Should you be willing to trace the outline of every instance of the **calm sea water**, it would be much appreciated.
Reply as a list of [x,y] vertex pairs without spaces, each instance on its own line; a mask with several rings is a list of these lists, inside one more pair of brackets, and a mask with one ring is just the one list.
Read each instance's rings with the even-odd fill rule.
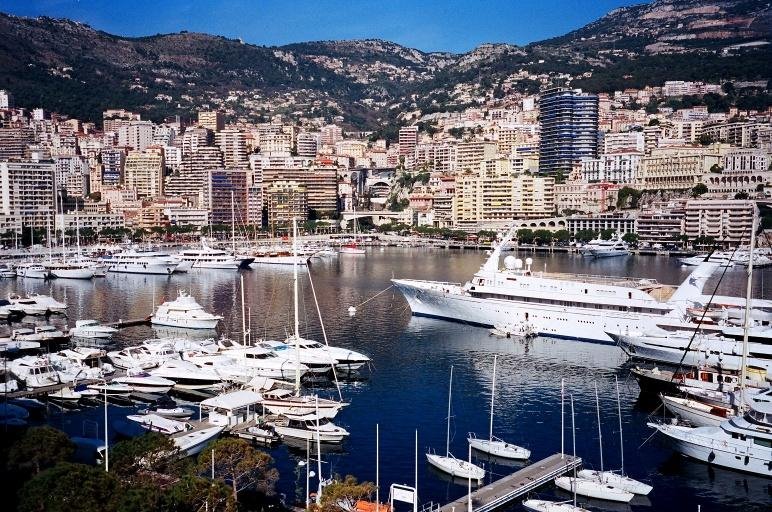
[[[650,496],[622,506],[580,499],[590,508],[600,510],[698,510],[768,510],[772,499],[772,480],[717,469],[676,456],[645,424],[656,406],[639,402],[637,384],[628,374],[623,353],[614,346],[542,338],[526,342],[490,337],[487,330],[456,323],[412,317],[404,299],[388,285],[392,276],[465,282],[479,267],[486,255],[476,251],[389,248],[369,250],[366,256],[342,256],[314,261],[310,268],[330,344],[355,348],[371,356],[374,368],[368,379],[343,385],[344,398],[352,403],[335,419],[352,433],[343,447],[323,453],[323,474],[353,474],[363,481],[376,479],[376,423],[380,430],[380,468],[381,500],[385,500],[391,483],[414,484],[415,463],[414,435],[418,431],[418,482],[420,502],[444,503],[466,494],[466,482],[452,482],[426,465],[424,454],[429,448],[444,453],[449,370],[454,367],[450,450],[461,459],[467,456],[467,432],[487,436],[493,357],[498,354],[495,435],[532,449],[532,461],[560,451],[560,381],[564,378],[566,393],[574,396],[577,450],[588,468],[600,467],[594,386],[599,389],[605,469],[619,469],[620,455],[615,379],[619,379],[623,420],[625,471],[655,486]],[[69,304],[69,322],[90,317],[106,321],[148,316],[155,303],[173,298],[179,290],[190,291],[205,308],[226,317],[219,332],[239,339],[242,333],[240,277],[244,278],[246,301],[253,335],[283,338],[292,326],[292,268],[266,267],[244,272],[204,271],[170,277],[115,275],[91,282],[57,281],[45,283],[30,280],[0,283],[0,292],[46,292]],[[593,261],[573,255],[521,255],[534,257],[534,268],[555,271],[647,277],[669,284],[679,284],[689,272],[667,257],[628,257]],[[271,450],[281,474],[279,490],[291,502],[304,496],[305,468],[298,466],[306,453],[283,445]],[[101,410],[94,409],[73,413],[51,413],[49,422],[74,434],[102,428]],[[301,335],[322,340],[321,332],[306,271],[302,271]],[[745,283],[743,270],[730,269],[721,282],[719,293],[743,295]],[[117,339],[124,344],[172,333],[142,327],[124,330]],[[754,296],[769,298],[772,270],[756,271]],[[489,479],[510,473],[517,468],[483,460]],[[131,409],[110,407],[110,422],[118,421]],[[539,495],[567,499],[571,496],[546,486]],[[566,412],[566,452],[571,453],[570,418]],[[349,305],[359,305],[356,316],[347,315]],[[709,293],[715,287],[716,278],[706,286]]]

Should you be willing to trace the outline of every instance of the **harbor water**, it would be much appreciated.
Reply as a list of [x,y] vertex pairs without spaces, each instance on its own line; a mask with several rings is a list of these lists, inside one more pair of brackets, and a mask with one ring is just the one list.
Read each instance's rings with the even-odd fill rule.
[[[427,466],[426,451],[445,452],[448,381],[451,364],[454,368],[450,451],[459,458],[467,458],[467,432],[487,438],[493,358],[498,355],[494,435],[531,449],[533,462],[561,450],[561,378],[565,381],[566,396],[573,395],[576,414],[576,450],[587,468],[600,468],[594,387],[597,382],[600,396],[604,469],[620,469],[620,455],[615,378],[619,380],[624,436],[624,470],[631,476],[655,486],[649,497],[638,497],[629,505],[617,505],[579,498],[589,508],[599,510],[669,510],[694,511],[769,510],[772,503],[772,480],[715,468],[677,456],[662,439],[646,426],[647,419],[663,415],[657,404],[640,402],[638,385],[628,374],[629,363],[620,349],[612,345],[541,338],[525,341],[492,337],[487,329],[440,320],[412,317],[406,302],[395,289],[388,289],[392,277],[464,282],[479,268],[486,256],[482,251],[409,248],[370,248],[365,256],[345,255],[313,260],[308,270],[301,270],[300,335],[323,341],[308,275],[310,271],[330,344],[353,348],[372,357],[374,367],[359,381],[342,383],[343,398],[351,404],[334,420],[352,433],[340,448],[323,450],[322,476],[353,474],[361,480],[376,480],[376,423],[380,430],[380,498],[386,501],[391,483],[415,484],[415,434],[418,430],[418,491],[420,503],[445,503],[466,494],[467,481],[454,482]],[[10,293],[48,293],[69,305],[68,319],[51,317],[54,324],[90,318],[107,322],[147,317],[157,303],[175,298],[179,290],[189,291],[206,310],[225,317],[217,332],[240,340],[242,333],[240,276],[244,277],[246,304],[253,339],[262,337],[282,339],[292,330],[292,267],[264,266],[248,271],[202,271],[166,276],[116,274],[91,282],[21,280],[0,282],[2,297]],[[520,254],[534,258],[534,270],[653,278],[665,284],[679,284],[691,271],[665,256],[633,256],[594,260],[574,254]],[[306,459],[305,449],[279,445],[271,450],[281,475],[278,490],[289,504],[304,500],[306,469],[297,463]],[[103,435],[100,409],[49,414],[49,423],[74,435],[96,431]],[[144,327],[125,328],[115,339],[127,345],[151,337],[186,335],[182,332]],[[745,267],[727,269],[717,293],[744,296]],[[481,458],[476,462],[487,469],[486,481],[511,473],[519,466]],[[772,270],[755,270],[754,297],[771,298]],[[110,406],[110,422],[118,422],[133,409]],[[567,499],[571,496],[548,486],[539,491],[540,496]],[[569,410],[566,406],[565,451],[572,452]],[[715,276],[704,291],[711,294],[718,280]],[[347,312],[351,305],[358,306],[354,317]],[[320,393],[335,393],[328,386]],[[312,492],[318,480],[311,478]]]

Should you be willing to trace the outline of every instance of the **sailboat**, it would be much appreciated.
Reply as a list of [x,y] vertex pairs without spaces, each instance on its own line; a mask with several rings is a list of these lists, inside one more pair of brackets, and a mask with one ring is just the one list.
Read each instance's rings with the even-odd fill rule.
[[497,363],[497,356],[494,355],[493,375],[492,380],[491,402],[489,428],[489,434],[488,439],[479,438],[473,433],[469,433],[468,441],[472,448],[491,455],[508,459],[527,460],[531,454],[530,450],[507,442],[493,435],[493,423],[495,396],[496,373]]
[[[357,221],[356,216],[353,220],[354,232],[354,238],[352,242],[348,243],[342,245],[339,251],[342,254],[363,255],[366,253],[364,249],[360,248],[357,243]],[[355,207],[352,208],[355,214]]]
[[[609,484],[615,487],[635,494],[644,495],[648,495],[653,487],[624,475],[624,451],[622,427],[621,405],[619,393],[619,387],[618,380],[616,380],[616,387],[618,411],[620,439],[621,467],[619,473],[608,471],[604,471],[584,470],[578,472],[579,478],[591,480],[596,480],[600,482]],[[596,389],[596,404],[598,412],[598,419],[600,418],[599,413],[599,405],[597,402],[597,386]],[[602,464],[602,455],[601,457],[601,466]]]
[[[300,396],[300,378],[301,374],[300,351],[298,345],[300,338],[299,332],[298,293],[298,265],[296,261],[293,266],[294,323],[294,335],[287,339],[286,344],[295,344],[296,365],[294,389],[294,396],[288,396],[266,397],[262,403],[263,407],[272,413],[286,416],[291,415],[297,419],[302,416],[311,418],[307,421],[315,421],[309,414],[317,417],[331,419],[348,403],[320,398],[316,396]],[[293,254],[297,257],[297,227],[295,219],[293,219]]]
[[452,387],[453,373],[453,366],[451,366],[450,375],[447,424],[446,437],[446,454],[443,456],[432,453],[426,453],[427,461],[434,467],[454,477],[475,480],[479,482],[483,480],[485,476],[485,470],[467,461],[458,459],[451,454],[449,450]]
[[[559,502],[547,500],[533,499],[526,500],[522,503],[525,509],[535,512],[589,512],[588,510],[577,505],[577,498],[576,485],[573,488],[573,502]],[[574,419],[573,396],[571,396],[571,412],[572,428],[573,450],[573,457],[576,458],[575,430]],[[563,438],[563,382],[561,382],[561,445]],[[576,466],[574,466],[574,473],[573,477],[576,481]],[[561,446],[561,453],[563,451]]]
[[[611,501],[623,502],[627,503],[634,497],[633,493],[616,487],[606,482],[601,478],[588,479],[582,478],[580,473],[580,478],[574,477],[560,477],[555,480],[556,486],[562,489],[589,497]],[[603,465],[602,442],[602,432],[600,420],[598,392],[596,382],[595,389],[596,405],[599,437],[600,459],[600,470],[599,475],[604,475]]]
[[[61,226],[62,232],[62,257],[61,261],[53,261],[48,264],[51,275],[60,279],[81,279],[85,280],[92,279],[96,273],[90,264],[82,263],[80,259],[79,222],[76,213],[76,233],[77,255],[77,262],[66,261],[66,248],[64,238],[64,225]],[[62,213],[62,218],[64,221],[64,213]]]

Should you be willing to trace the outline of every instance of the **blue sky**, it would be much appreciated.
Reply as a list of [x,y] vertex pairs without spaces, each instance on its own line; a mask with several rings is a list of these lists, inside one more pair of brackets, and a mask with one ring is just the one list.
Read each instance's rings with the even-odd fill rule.
[[500,42],[523,44],[563,34],[587,23],[620,6],[641,3],[645,0],[369,0],[125,0],[0,0],[0,11],[25,16],[46,16],[71,18],[110,33],[129,36],[138,36],[186,30],[220,35],[262,45],[276,45],[313,40],[379,38],[427,51],[465,52],[484,42]]

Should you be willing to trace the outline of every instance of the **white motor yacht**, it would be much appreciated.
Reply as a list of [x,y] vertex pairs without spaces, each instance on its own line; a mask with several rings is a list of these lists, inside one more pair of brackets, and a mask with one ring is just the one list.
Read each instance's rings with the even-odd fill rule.
[[69,262],[60,261],[47,263],[50,275],[59,279],[69,279],[88,280],[94,277],[95,272],[91,265],[87,263]]
[[324,374],[330,372],[333,365],[337,365],[338,361],[318,343],[298,337],[297,339],[293,336],[284,342],[273,340],[262,340],[256,345],[265,349],[271,350],[280,357],[288,360],[299,362],[307,367],[309,373]]
[[25,356],[20,358],[13,360],[8,363],[8,369],[17,379],[25,384],[27,388],[39,388],[59,384],[61,381],[59,373],[52,367],[47,358],[43,357],[29,356]]
[[327,417],[317,417],[314,412],[303,415],[286,414],[280,419],[272,422],[275,431],[282,438],[289,438],[324,443],[340,443],[350,434],[347,430],[334,424]]
[[602,240],[594,244],[594,246],[589,249],[591,255],[596,258],[601,258],[621,256],[629,255],[630,253],[628,244],[622,240],[618,236],[614,235],[610,240]]
[[718,266],[712,263],[704,263],[694,269],[673,294],[666,298],[661,294],[663,287],[653,279],[624,276],[596,276],[549,272],[535,269],[531,259],[521,260],[512,256],[504,257],[504,269],[500,268],[501,251],[511,242],[514,231],[510,230],[478,272],[465,284],[409,279],[392,279],[393,284],[405,297],[414,315],[438,318],[489,327],[516,322],[527,322],[536,327],[540,336],[547,336],[609,343],[613,342],[606,332],[643,331],[665,320],[675,323],[683,322],[685,308],[702,299],[703,287]]
[[121,350],[108,352],[107,356],[115,367],[122,369],[148,369],[157,367],[159,363],[158,359],[144,346],[136,346],[132,347],[127,347]]
[[199,390],[212,388],[222,384],[223,379],[211,370],[199,368],[192,362],[175,359],[166,360],[161,366],[150,371],[152,375],[161,377],[175,382],[175,387],[183,389]]
[[67,309],[67,305],[65,303],[58,301],[49,295],[40,294],[32,293],[27,298],[33,301],[39,305],[46,308],[50,313],[65,313]]
[[10,304],[6,306],[9,311],[32,316],[39,316],[46,315],[49,311],[48,307],[40,304],[35,300],[31,298],[23,298],[16,295],[9,295],[8,300]]
[[[290,348],[287,357],[291,357],[291,354],[297,346],[301,353],[312,354],[327,354],[331,359],[335,360],[335,369],[343,373],[352,373],[360,369],[371,361],[369,357],[361,353],[345,348],[324,345],[316,341],[302,338],[298,338],[296,343],[294,336],[284,341],[284,345]],[[265,342],[274,346],[274,350],[281,351],[285,350],[279,342],[268,340]]]
[[126,397],[132,392],[132,388],[126,385],[113,381],[114,382],[91,384],[87,385],[87,389],[95,391],[101,396],[114,397]]
[[717,466],[772,478],[772,392],[772,388],[754,396],[749,405],[749,409],[744,415],[729,419],[716,426],[689,427],[675,424],[661,423],[647,423],[650,427],[654,428],[669,438],[675,450],[684,455]]
[[193,426],[185,422],[169,418],[153,413],[144,414],[128,415],[126,418],[130,421],[137,423],[143,428],[149,431],[156,432],[166,435],[170,435],[194,430]]
[[254,377],[264,377],[278,379],[289,379],[294,378],[296,371],[300,372],[301,377],[309,371],[307,366],[292,360],[277,356],[273,351],[260,347],[250,347],[236,348],[225,350],[218,354],[199,354],[191,353],[182,357],[201,367],[210,369],[224,376],[243,377],[246,383]]
[[69,334],[74,337],[88,339],[110,339],[118,330],[114,328],[100,324],[97,320],[88,320],[77,320],[74,327],[70,329]]
[[220,433],[224,430],[225,426],[213,426],[194,430],[189,432],[181,432],[170,436],[176,447],[184,456],[193,456],[198,454],[212,441],[218,437]]
[[176,300],[162,303],[151,317],[151,324],[157,325],[188,329],[215,329],[222,317],[206,312],[201,305],[198,304],[195,299],[184,291],[180,290],[179,295]]
[[[742,365],[742,341],[715,334],[696,334],[686,331],[667,332],[663,330],[651,331],[645,334],[640,332],[631,332],[617,333],[610,331],[606,333],[618,342],[620,347],[631,357],[657,362],[663,362],[676,365],[680,364],[697,367],[704,366],[716,366],[728,370],[739,370]],[[772,374],[772,344],[755,342],[748,342],[748,365],[761,368]]]
[[262,404],[265,409],[271,413],[285,416],[290,415],[297,417],[306,416],[310,414],[316,415],[320,418],[333,419],[343,407],[347,406],[348,403],[306,395],[291,395],[285,392],[281,392],[276,394],[264,393]]
[[163,252],[129,250],[116,254],[109,258],[103,259],[108,265],[108,271],[116,273],[126,273],[160,275],[170,275],[175,272],[180,263],[173,258]]
[[17,275],[24,278],[39,279],[47,279],[50,277],[50,273],[47,267],[39,263],[22,263],[17,266]]
[[180,262],[188,263],[192,269],[230,269],[234,270],[248,267],[254,259],[250,257],[241,257],[226,251],[209,247],[202,239],[202,244],[201,248],[184,250],[175,255],[174,259]]
[[133,369],[129,369],[126,376],[115,378],[114,381],[115,382],[128,386],[134,391],[152,393],[166,393],[174,387],[175,382],[165,378],[153,375],[144,370]]

